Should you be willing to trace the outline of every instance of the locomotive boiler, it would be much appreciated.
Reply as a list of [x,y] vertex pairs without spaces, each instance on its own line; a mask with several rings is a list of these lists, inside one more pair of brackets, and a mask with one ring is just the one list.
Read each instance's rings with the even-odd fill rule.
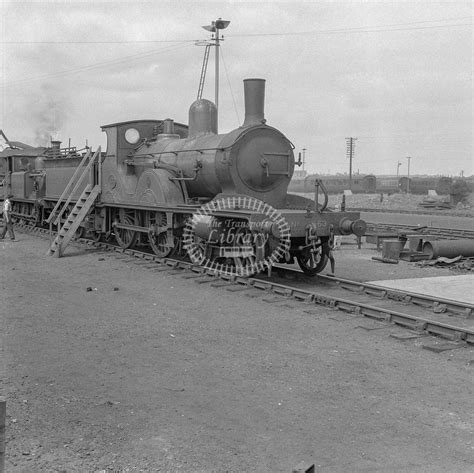
[[[193,103],[189,111],[189,127],[175,123],[169,118],[162,123],[142,122],[109,125],[102,127],[108,138],[107,157],[115,156],[109,164],[103,164],[105,180],[107,173],[114,181],[122,180],[124,185],[118,198],[157,203],[186,204],[188,200],[209,200],[220,194],[230,195],[241,194],[259,199],[277,208],[284,208],[287,188],[294,169],[294,156],[291,142],[279,131],[267,125],[264,116],[264,79],[248,79],[244,81],[245,93],[245,120],[242,126],[226,134],[217,134],[217,109],[210,100],[200,99]],[[131,194],[127,196],[126,188],[134,189]],[[107,195],[102,196],[107,202]]]

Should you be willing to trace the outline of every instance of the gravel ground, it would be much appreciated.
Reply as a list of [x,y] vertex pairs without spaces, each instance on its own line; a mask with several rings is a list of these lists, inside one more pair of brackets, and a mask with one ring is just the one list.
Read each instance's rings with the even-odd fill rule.
[[[7,472],[125,472],[129,471],[196,472],[289,472],[301,461],[311,462],[322,472],[402,471],[407,472],[469,472],[474,470],[474,350],[467,347],[435,354],[422,348],[428,337],[401,341],[390,336],[407,333],[403,329],[320,308],[292,302],[273,304],[265,302],[265,296],[251,297],[148,268],[91,250],[70,247],[62,259],[46,257],[47,241],[19,233],[17,243],[1,242],[1,394],[7,397]],[[369,261],[351,245],[342,245],[338,274],[348,277],[357,272],[353,260],[365,265],[363,280],[387,279],[386,272],[404,270]],[[433,268],[416,268],[408,275],[404,277],[447,273]]]

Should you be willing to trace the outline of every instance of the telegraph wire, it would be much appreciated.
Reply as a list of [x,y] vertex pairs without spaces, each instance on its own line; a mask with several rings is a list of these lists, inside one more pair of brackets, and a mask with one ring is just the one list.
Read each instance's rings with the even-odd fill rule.
[[188,42],[177,46],[153,50],[108,61],[104,61],[97,63],[63,71],[60,71],[52,73],[7,83],[0,84],[0,89],[4,89],[10,87],[15,87],[38,81],[75,74],[91,71],[96,69],[100,69],[104,67],[115,66],[132,61],[137,60],[164,53],[180,49],[185,46],[188,46]]
[[[344,28],[325,30],[297,31],[285,33],[267,33],[245,34],[229,34],[225,37],[254,37],[277,36],[300,36],[318,34],[339,34],[362,33],[402,31],[425,29],[440,28],[462,26],[473,26],[472,21],[468,23],[461,23],[408,27],[410,25],[415,25],[425,23],[433,23],[466,20],[467,19],[473,20],[471,16],[433,20],[426,20],[413,22],[399,23],[376,26],[367,26]],[[0,44],[10,45],[47,44],[45,45],[62,44],[139,44],[162,43],[194,43],[199,40],[194,39],[174,40],[99,40],[95,41],[91,40],[49,41],[0,41]],[[393,28],[391,27],[407,26],[407,28]]]
[[[257,36],[262,37],[269,36],[300,36],[316,34],[343,34],[347,33],[405,31],[412,29],[437,28],[444,27],[473,25],[472,23],[445,25],[435,25],[423,27],[418,27],[395,29],[386,29],[389,27],[396,26],[413,25],[423,23],[432,23],[464,20],[472,17],[458,17],[454,18],[433,20],[427,20],[405,23],[399,23],[381,26],[347,28],[343,29],[325,30],[318,30],[303,32],[275,33],[268,33],[233,35],[227,35],[227,37],[253,37]],[[156,54],[164,52],[170,49],[162,48],[164,49],[153,50],[109,61],[102,62],[64,71],[60,71],[53,73],[2,84],[0,85],[0,89],[22,85],[38,81],[101,68],[121,64],[128,61],[144,58]],[[177,44],[179,48],[185,45],[194,44],[196,40],[122,40],[118,41],[0,41],[1,45],[12,45],[33,44],[37,45],[44,44],[48,45],[59,44],[131,44],[170,43]]]
[[43,44],[47,45],[64,44],[128,44],[139,44],[162,43],[194,43],[199,40],[192,40],[115,40],[79,41],[75,40],[67,41],[6,41],[0,41],[0,44],[11,45],[16,45]]
[[472,19],[472,17],[461,17],[454,19],[428,20],[415,22],[391,24],[378,26],[370,26],[346,28],[327,30],[298,31],[285,33],[266,33],[244,34],[230,34],[226,37],[253,37],[276,36],[298,36],[324,34],[338,34],[361,33],[385,32],[398,31],[404,31],[426,29],[440,28],[462,26],[471,26],[473,25],[472,21],[468,23],[440,24],[442,25],[415,26],[404,28],[391,28],[393,27],[413,25],[423,23],[433,23],[445,21],[457,21],[467,19]]
[[224,57],[223,52],[223,48],[221,48],[221,56],[224,67],[225,70],[227,83],[229,88],[233,103],[234,109],[238,124],[242,123],[240,119],[237,107],[236,102],[231,84],[229,77],[227,66]]

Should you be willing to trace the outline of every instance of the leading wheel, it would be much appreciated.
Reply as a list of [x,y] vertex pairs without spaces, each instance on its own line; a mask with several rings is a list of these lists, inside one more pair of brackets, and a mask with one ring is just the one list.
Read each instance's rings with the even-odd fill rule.
[[308,257],[303,255],[298,255],[297,260],[300,267],[304,273],[310,276],[314,276],[321,272],[326,266],[328,261],[328,256],[324,254],[319,259],[319,260],[312,255]]
[[300,267],[304,273],[310,276],[314,276],[322,271],[326,266],[328,262],[329,256],[329,247],[327,242],[322,242],[320,241],[312,247],[307,249],[296,256],[296,258]]

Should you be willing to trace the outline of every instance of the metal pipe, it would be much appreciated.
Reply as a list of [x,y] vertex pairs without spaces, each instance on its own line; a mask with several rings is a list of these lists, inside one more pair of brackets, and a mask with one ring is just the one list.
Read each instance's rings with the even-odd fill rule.
[[455,240],[428,240],[423,243],[423,253],[429,256],[429,259],[434,259],[441,257],[453,258],[459,256],[470,257],[474,256],[474,240],[470,239],[459,239]]
[[215,103],[217,112],[216,115],[216,129],[218,132],[218,122],[219,102],[219,46],[220,48],[219,41],[219,30],[220,29],[216,28],[215,52]]

